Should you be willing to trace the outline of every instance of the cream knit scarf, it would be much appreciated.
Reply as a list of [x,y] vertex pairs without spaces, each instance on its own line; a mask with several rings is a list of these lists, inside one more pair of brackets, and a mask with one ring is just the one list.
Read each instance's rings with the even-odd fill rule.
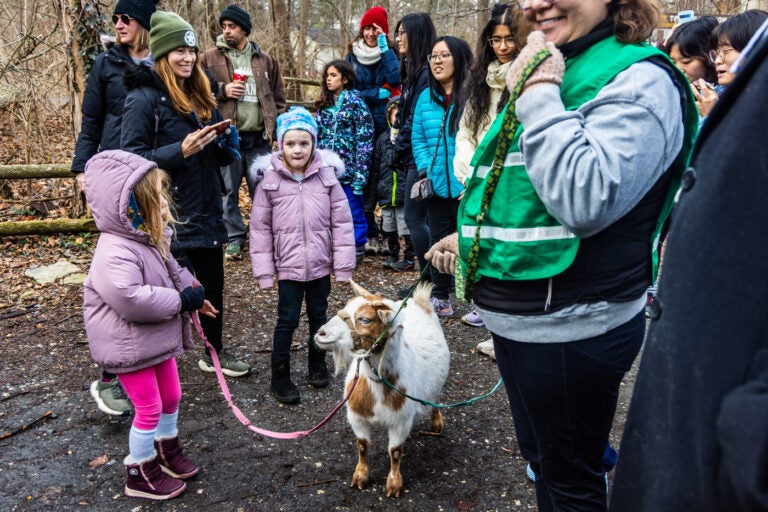
[[365,65],[370,65],[377,64],[381,59],[381,53],[377,45],[372,48],[366,45],[365,41],[361,38],[353,44],[352,49],[360,64]]

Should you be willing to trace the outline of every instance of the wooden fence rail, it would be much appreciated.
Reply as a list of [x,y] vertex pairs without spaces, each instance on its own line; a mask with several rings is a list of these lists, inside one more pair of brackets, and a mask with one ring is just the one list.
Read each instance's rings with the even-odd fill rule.
[[[50,219],[27,221],[16,221],[0,222],[0,236],[17,236],[68,233],[97,232],[93,218],[58,218]],[[51,164],[49,165],[0,165],[0,179],[29,179],[62,178],[74,179],[74,175],[70,170],[70,164]]]

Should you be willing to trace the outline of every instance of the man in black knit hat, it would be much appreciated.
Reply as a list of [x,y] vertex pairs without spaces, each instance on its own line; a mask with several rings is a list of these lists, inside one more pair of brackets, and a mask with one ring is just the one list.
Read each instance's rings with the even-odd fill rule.
[[247,169],[256,157],[271,152],[275,134],[277,116],[287,110],[282,79],[277,62],[254,42],[248,40],[252,27],[250,16],[244,9],[236,5],[229,5],[221,13],[219,21],[223,33],[217,39],[215,47],[208,50],[201,56],[201,64],[212,72],[218,85],[216,100],[225,119],[229,117],[237,127],[240,135],[240,151],[243,158],[221,169],[227,189],[223,199],[224,221],[228,231],[228,243],[225,256],[227,260],[240,259],[247,234],[238,203],[238,193],[244,174],[248,185],[249,195],[253,197],[255,185],[247,178]]

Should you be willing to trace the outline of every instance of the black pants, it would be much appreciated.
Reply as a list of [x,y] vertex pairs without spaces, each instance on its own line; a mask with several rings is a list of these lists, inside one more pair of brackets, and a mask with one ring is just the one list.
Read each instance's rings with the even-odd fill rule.
[[603,459],[616,408],[620,383],[624,375],[630,368],[642,344],[645,327],[644,313],[640,313],[630,321],[602,335],[583,340],[565,343],[526,343],[514,341],[494,334],[494,351],[509,399],[519,446],[523,456],[531,465],[537,476],[536,489],[539,511],[603,511],[607,509]]
[[272,358],[282,360],[290,357],[290,348],[295,330],[298,326],[303,302],[306,300],[306,308],[309,325],[309,334],[308,347],[312,347],[314,343],[314,334],[327,322],[327,308],[331,285],[330,275],[318,279],[306,282],[287,280],[278,280],[278,303],[277,322],[273,337],[273,351]]
[[[427,221],[427,205],[425,201],[417,201],[410,198],[410,191],[413,185],[418,179],[418,172],[414,165],[408,169],[406,180],[406,191],[404,205],[404,217],[410,233],[415,253],[419,263],[419,267],[422,272],[428,263],[424,256],[430,247],[430,233]],[[425,274],[429,280],[429,274]]]
[[[459,205],[459,201],[455,199],[445,198],[434,196],[427,200],[427,211],[428,225],[430,236],[430,246],[444,237],[456,232],[457,228],[457,216]],[[434,267],[430,267],[431,278],[435,286],[432,295],[441,300],[448,300],[453,284],[453,276],[449,274],[439,273]]]
[[[221,247],[214,248],[201,248],[187,249],[180,251],[173,251],[173,255],[181,266],[186,268],[195,275],[205,289],[205,297],[219,312],[215,318],[211,318],[205,315],[200,315],[200,322],[204,333],[218,354],[223,347],[222,342],[222,331],[224,310],[223,305],[224,267],[223,252]],[[206,347],[206,355],[210,351]]]

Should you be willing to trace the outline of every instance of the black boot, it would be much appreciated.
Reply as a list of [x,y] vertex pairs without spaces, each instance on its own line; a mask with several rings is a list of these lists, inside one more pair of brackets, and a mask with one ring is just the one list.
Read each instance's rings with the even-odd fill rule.
[[278,401],[288,404],[294,404],[299,402],[300,398],[300,394],[290,377],[290,358],[280,359],[273,357],[271,360],[271,367],[272,373],[270,390]]
[[395,263],[399,261],[400,245],[399,240],[397,232],[384,232],[384,236],[386,240],[387,250],[387,257],[384,266],[388,266]]
[[326,360],[326,352],[316,347],[315,342],[310,339],[308,346],[308,383],[315,388],[321,388],[326,387],[329,383],[329,375]]
[[404,235],[403,238],[405,243],[404,254],[404,259],[414,261],[415,259],[415,251],[412,240],[410,235]]

